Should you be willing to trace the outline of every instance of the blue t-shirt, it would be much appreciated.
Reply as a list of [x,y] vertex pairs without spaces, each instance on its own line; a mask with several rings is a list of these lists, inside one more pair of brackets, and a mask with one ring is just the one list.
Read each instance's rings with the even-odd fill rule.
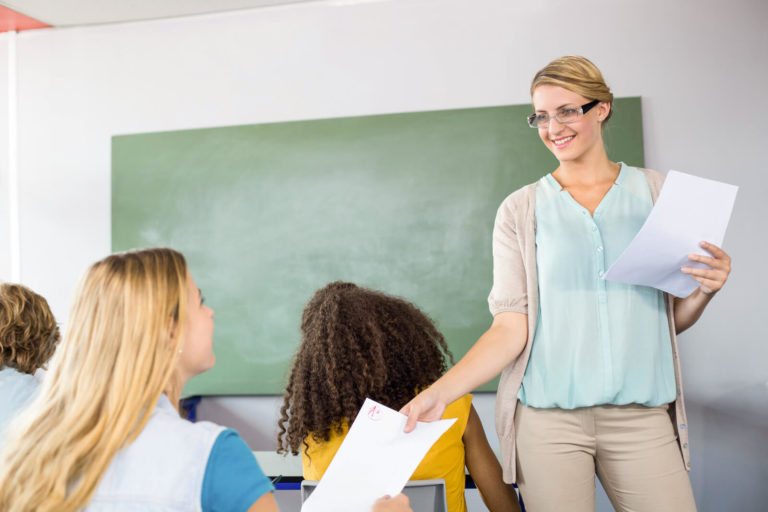
[[252,452],[235,430],[228,429],[220,433],[211,450],[205,471],[202,489],[202,508],[204,512],[240,512],[247,511],[250,506],[263,495],[274,490],[270,480],[265,475],[259,466]]

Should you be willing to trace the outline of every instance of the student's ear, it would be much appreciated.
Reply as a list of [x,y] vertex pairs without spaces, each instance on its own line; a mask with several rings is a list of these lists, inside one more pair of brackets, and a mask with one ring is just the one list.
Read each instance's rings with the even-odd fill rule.
[[177,333],[178,324],[175,319],[171,318],[168,324],[168,337],[167,339],[169,344],[173,344]]

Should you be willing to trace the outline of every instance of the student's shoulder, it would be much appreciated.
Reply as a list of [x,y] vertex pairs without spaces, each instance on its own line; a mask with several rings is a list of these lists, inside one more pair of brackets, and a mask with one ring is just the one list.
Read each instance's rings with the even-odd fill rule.
[[454,414],[462,412],[469,411],[472,404],[473,394],[466,394],[456,400],[447,406],[443,418],[449,418],[456,417],[451,415],[451,413],[455,413]]
[[166,398],[162,396],[144,431],[152,432],[153,436],[165,439],[170,445],[199,442],[205,445],[211,445],[221,433],[225,431],[226,427],[207,421],[192,422],[179,416],[175,409],[170,406]]
[[0,372],[0,394],[4,401],[15,404],[27,403],[39,389],[39,382],[34,376],[19,372],[12,368],[3,368]]
[[[212,455],[225,453],[231,455],[238,455],[247,454],[247,459],[255,461],[253,453],[245,442],[235,430],[222,427],[222,430],[218,432],[216,438],[212,451]],[[219,427],[218,425],[208,422],[201,422],[193,424],[205,429],[209,427],[200,423],[207,423],[211,426]],[[225,461],[230,457],[224,457]]]
[[19,390],[24,389],[34,390],[39,387],[39,383],[34,376],[20,372],[12,368],[7,367],[0,369],[0,383],[2,383],[3,387],[19,389]]
[[263,495],[274,490],[272,483],[266,476],[256,460],[254,454],[237,432],[231,429],[227,429],[219,434],[212,449],[205,467],[201,499],[204,511],[211,510],[246,510]]

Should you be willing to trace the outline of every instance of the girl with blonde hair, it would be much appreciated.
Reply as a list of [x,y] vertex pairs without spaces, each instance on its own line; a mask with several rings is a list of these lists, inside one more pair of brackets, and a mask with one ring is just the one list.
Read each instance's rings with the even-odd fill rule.
[[493,233],[493,286],[488,298],[493,324],[459,363],[402,409],[409,415],[406,431],[413,428],[417,420],[438,420],[447,404],[502,372],[497,398],[496,421],[501,447],[505,482],[517,482],[528,511],[594,511],[595,473],[617,511],[694,511],[696,507],[686,470],[690,469],[687,425],[676,335],[694,324],[716,292],[722,288],[730,271],[730,258],[720,247],[701,241],[709,256],[690,254],[689,260],[705,264],[708,268],[681,268],[701,285],[687,298],[675,298],[656,289],[603,280],[602,276],[641,228],[663,184],[664,175],[608,159],[602,129],[611,116],[613,96],[597,67],[585,57],[569,56],[554,60],[536,74],[530,87],[534,112],[526,121],[560,163],[554,171],[507,197],[498,210]]
[[181,254],[170,249],[151,249],[112,255],[91,266],[79,284],[68,320],[68,328],[37,399],[11,426],[4,452],[0,456],[0,509],[8,512],[102,510],[226,510],[277,511],[271,484],[260,469],[252,453],[235,432],[206,421],[194,424],[179,418],[177,402],[186,380],[212,367],[215,360],[212,350],[213,311],[206,306]]

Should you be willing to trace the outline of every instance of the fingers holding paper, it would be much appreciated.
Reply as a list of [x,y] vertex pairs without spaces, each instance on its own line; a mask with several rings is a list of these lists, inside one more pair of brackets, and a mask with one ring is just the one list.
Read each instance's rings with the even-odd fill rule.
[[372,512],[413,512],[409,504],[408,498],[403,494],[399,494],[393,498],[389,496],[385,496],[377,500],[372,507]]
[[718,246],[705,242],[701,242],[700,246],[712,255],[708,256],[693,254],[688,255],[690,261],[702,263],[710,268],[702,268],[685,266],[681,268],[682,272],[689,275],[695,280],[700,283],[700,290],[707,295],[713,295],[723,287],[729,275],[731,268],[731,259],[729,255]]
[[408,417],[404,430],[406,433],[412,431],[416,426],[418,421],[424,421],[429,422],[441,419],[447,405],[439,399],[435,390],[431,387],[420,393],[403,407],[400,412]]

